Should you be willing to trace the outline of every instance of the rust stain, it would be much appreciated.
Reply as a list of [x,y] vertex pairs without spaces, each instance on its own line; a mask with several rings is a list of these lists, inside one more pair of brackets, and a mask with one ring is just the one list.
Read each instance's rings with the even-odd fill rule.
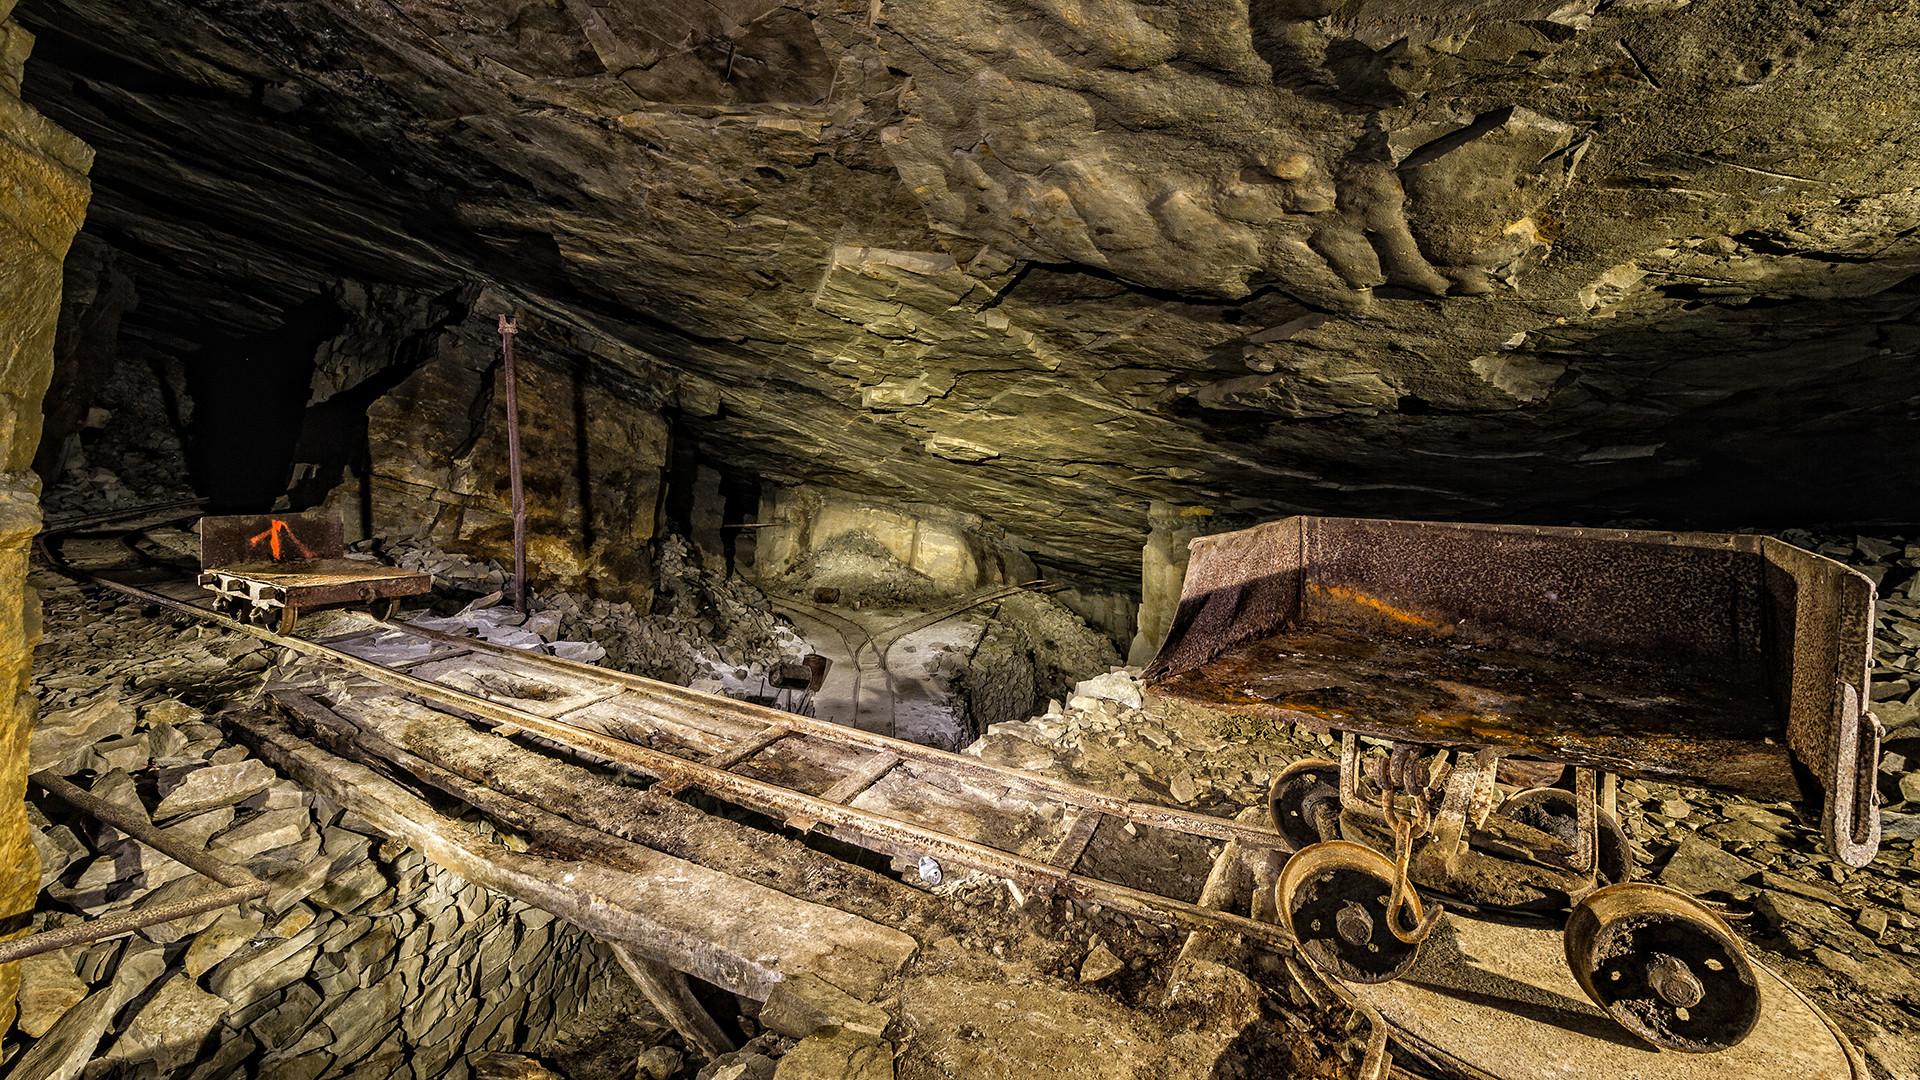
[[1370,609],[1395,621],[1436,631],[1444,632],[1450,629],[1447,624],[1405,611],[1369,594],[1345,586],[1325,585],[1311,585],[1312,589],[1334,599]]

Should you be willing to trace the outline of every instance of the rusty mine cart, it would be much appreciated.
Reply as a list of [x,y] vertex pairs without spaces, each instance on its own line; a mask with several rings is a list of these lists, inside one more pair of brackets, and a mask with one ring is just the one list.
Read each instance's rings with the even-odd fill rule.
[[[1272,784],[1272,821],[1292,853],[1276,882],[1275,908],[1313,965],[1346,981],[1381,983],[1406,973],[1442,911],[1421,889],[1487,908],[1569,910],[1562,939],[1573,977],[1590,998],[1628,1030],[1660,1048],[1705,1053],[1739,1044],[1760,1015],[1758,983],[1740,942],[1710,906],[1682,892],[1634,880],[1633,854],[1615,811],[1616,778],[1624,776],[1816,805],[1832,855],[1855,868],[1872,860],[1880,841],[1875,778],[1880,726],[1866,710],[1874,591],[1870,579],[1841,565],[1769,537],[1299,517],[1196,540],[1175,623],[1146,677],[1152,691],[1219,709],[1340,732],[1341,761],[1297,761]],[[1499,785],[1495,774],[1561,775],[1572,766],[1572,788]]]

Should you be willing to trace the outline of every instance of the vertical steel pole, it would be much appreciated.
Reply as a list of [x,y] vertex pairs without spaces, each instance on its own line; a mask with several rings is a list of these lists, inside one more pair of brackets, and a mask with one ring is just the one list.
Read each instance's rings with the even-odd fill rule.
[[515,608],[522,613],[527,611],[526,547],[526,522],[517,401],[517,384],[513,343],[517,328],[516,320],[502,313],[498,325],[503,350],[509,462],[513,524],[514,571],[513,595]]

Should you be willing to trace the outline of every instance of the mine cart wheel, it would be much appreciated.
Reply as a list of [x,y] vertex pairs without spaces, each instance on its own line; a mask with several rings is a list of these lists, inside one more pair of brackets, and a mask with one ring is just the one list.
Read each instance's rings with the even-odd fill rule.
[[1588,996],[1631,1032],[1662,1048],[1695,1053],[1718,1052],[1740,1043],[1755,1026],[1761,1005],[1757,979],[1737,939],[1714,912],[1684,893],[1648,883],[1623,883],[1596,890],[1574,907],[1562,939],[1572,973]]
[[[1298,852],[1313,844],[1336,838],[1340,804],[1339,783],[1340,767],[1337,763],[1318,759],[1304,759],[1289,766],[1273,781],[1269,796],[1269,805],[1274,826],[1290,852]],[[1318,822],[1327,813],[1335,831],[1323,832]]]
[[[1572,792],[1557,788],[1537,788],[1519,791],[1502,803],[1497,812],[1501,816],[1546,833],[1570,845],[1576,843],[1578,824],[1576,797]],[[1615,815],[1601,808],[1598,812],[1599,820],[1598,838],[1599,842],[1598,881],[1601,886],[1630,881],[1633,873],[1631,849],[1625,830]]]
[[1306,956],[1317,968],[1350,982],[1379,983],[1401,976],[1418,956],[1420,944],[1402,942],[1387,923],[1395,870],[1391,859],[1364,845],[1340,839],[1307,846],[1289,858],[1276,885],[1276,906],[1283,924],[1296,936]]

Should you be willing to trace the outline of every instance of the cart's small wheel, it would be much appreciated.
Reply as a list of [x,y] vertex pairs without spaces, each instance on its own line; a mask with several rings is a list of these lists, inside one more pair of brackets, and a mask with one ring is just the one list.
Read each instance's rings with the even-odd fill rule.
[[1695,1053],[1722,1051],[1741,1042],[1757,1023],[1760,1007],[1759,986],[1744,951],[1723,920],[1688,894],[1648,883],[1621,883],[1594,891],[1573,908],[1562,939],[1572,973],[1589,997],[1629,1031],[1662,1048]]
[[[1575,794],[1560,788],[1536,788],[1517,792],[1502,803],[1497,814],[1545,833],[1571,846],[1576,843],[1578,830],[1578,810]],[[1609,885],[1630,881],[1633,874],[1631,848],[1624,829],[1615,815],[1599,809],[1599,885]]]
[[1269,804],[1274,826],[1290,852],[1298,852],[1310,845],[1337,837],[1321,833],[1318,823],[1324,811],[1330,811],[1336,823],[1340,809],[1339,788],[1340,766],[1334,762],[1318,759],[1304,759],[1289,766],[1273,781],[1269,796]]
[[1276,907],[1282,922],[1299,941],[1306,956],[1317,968],[1350,982],[1381,983],[1400,977],[1417,958],[1420,944],[1401,942],[1388,924],[1388,908],[1393,888],[1394,864],[1378,851],[1352,841],[1338,840],[1309,845],[1289,858],[1276,885]]

